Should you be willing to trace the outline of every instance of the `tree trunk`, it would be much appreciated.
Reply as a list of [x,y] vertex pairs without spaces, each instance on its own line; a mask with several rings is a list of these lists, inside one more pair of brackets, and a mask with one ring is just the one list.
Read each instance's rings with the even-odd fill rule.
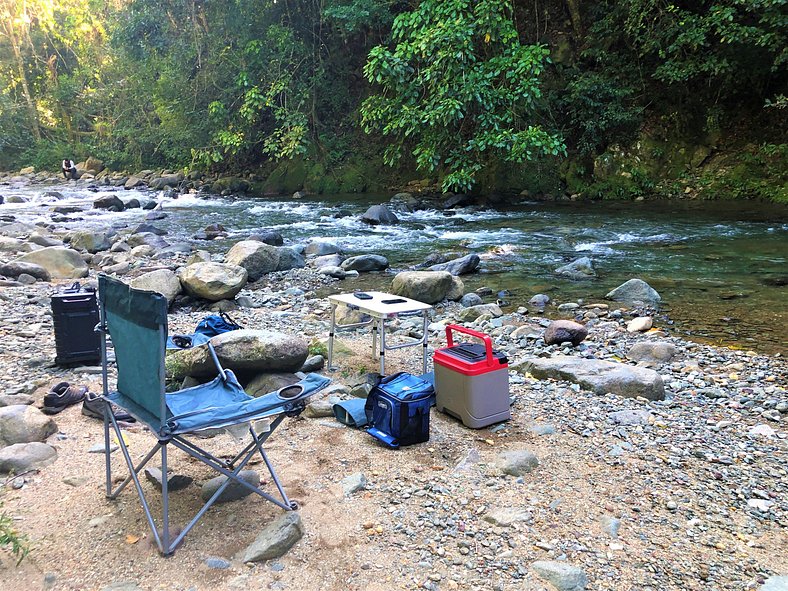
[[23,95],[25,99],[31,131],[34,137],[37,141],[41,139],[41,133],[37,114],[37,110],[30,91],[25,70],[25,65],[19,44],[19,40],[14,29],[13,21],[9,19],[8,21],[4,23],[4,28],[10,42],[16,63],[20,83]]
[[566,2],[569,12],[576,40],[580,40],[582,36],[582,24],[580,8],[580,0],[566,0]]

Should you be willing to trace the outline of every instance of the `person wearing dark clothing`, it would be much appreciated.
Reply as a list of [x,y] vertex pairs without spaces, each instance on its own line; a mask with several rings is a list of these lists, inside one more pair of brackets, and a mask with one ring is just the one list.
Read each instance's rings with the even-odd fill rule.
[[71,159],[67,158],[62,160],[62,171],[65,179],[77,179],[77,170],[74,162]]

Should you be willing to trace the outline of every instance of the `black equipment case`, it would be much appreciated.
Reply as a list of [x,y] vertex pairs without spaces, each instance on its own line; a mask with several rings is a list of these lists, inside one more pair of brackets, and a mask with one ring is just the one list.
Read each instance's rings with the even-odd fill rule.
[[89,288],[82,291],[80,283],[74,283],[71,287],[58,294],[52,296],[51,302],[56,348],[56,356],[55,363],[59,365],[68,365],[83,364],[87,362],[99,362],[101,358],[100,351],[100,335],[94,330],[99,321],[98,305],[95,290]]

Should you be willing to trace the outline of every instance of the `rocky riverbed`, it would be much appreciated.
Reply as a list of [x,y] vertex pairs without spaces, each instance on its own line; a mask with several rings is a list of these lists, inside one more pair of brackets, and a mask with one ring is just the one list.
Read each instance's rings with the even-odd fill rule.
[[[249,549],[268,524],[281,524],[282,512],[250,496],[214,507],[171,559],[162,559],[155,550],[133,490],[112,503],[104,498],[103,454],[90,452],[103,441],[101,421],[82,415],[77,404],[50,418],[37,410],[49,389],[62,380],[101,392],[97,367],[56,367],[50,297],[75,280],[91,284],[99,270],[164,293],[171,301],[170,334],[187,333],[210,311],[225,310],[255,338],[276,336],[281,345],[247,378],[261,389],[293,376],[258,368],[279,358],[287,371],[321,368],[330,315],[325,293],[351,290],[385,263],[375,258],[351,261],[324,241],[285,246],[269,235],[245,241],[218,255],[201,252],[196,243],[164,244],[151,226],[65,232],[54,222],[32,227],[9,220],[0,229],[3,316],[0,409],[0,501],[16,527],[32,541],[31,554],[18,566],[4,553],[0,567],[3,584],[25,589],[409,589],[778,590],[788,588],[788,453],[786,367],[783,357],[707,346],[678,339],[653,309],[659,303],[643,285],[635,285],[622,300],[553,302],[537,293],[528,306],[504,314],[488,289],[466,293],[462,279],[448,270],[411,272],[392,281],[391,290],[435,304],[429,326],[430,351],[445,345],[445,325],[454,322],[487,333],[509,361],[512,420],[475,431],[432,409],[430,442],[392,452],[364,433],[339,424],[328,412],[330,401],[366,394],[366,375],[377,367],[366,331],[341,333],[332,385],[296,420],[291,420],[271,438],[270,455],[281,470],[286,489],[301,504],[300,539],[279,558],[257,560]],[[183,523],[198,506],[201,489],[213,475],[187,459],[171,453],[175,473],[195,479],[171,499],[176,523]],[[414,347],[389,354],[386,369],[420,372],[420,356]],[[404,343],[418,334],[420,319],[400,318],[390,323],[390,341]],[[152,438],[137,425],[125,430],[135,458],[144,455]],[[197,372],[175,353],[168,364],[173,384]],[[226,433],[204,443],[224,452],[236,442]],[[229,348],[219,353],[229,365],[241,362]],[[567,318],[561,325],[545,316],[545,308]],[[265,479],[265,466],[251,466]],[[155,494],[155,482],[142,485]]]

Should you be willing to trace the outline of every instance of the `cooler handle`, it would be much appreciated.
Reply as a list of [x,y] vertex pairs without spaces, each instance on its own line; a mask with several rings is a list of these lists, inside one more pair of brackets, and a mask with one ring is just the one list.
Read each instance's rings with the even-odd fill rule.
[[481,339],[485,345],[487,366],[494,366],[492,343],[489,336],[483,333],[454,324],[450,324],[446,326],[446,334],[448,347],[453,347],[453,342],[452,331],[466,334]]

